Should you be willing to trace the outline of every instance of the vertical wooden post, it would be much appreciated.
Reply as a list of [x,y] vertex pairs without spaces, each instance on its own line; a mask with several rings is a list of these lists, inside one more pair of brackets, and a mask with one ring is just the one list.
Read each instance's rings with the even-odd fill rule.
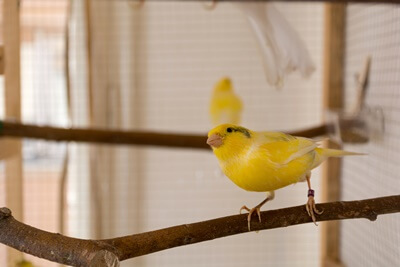
[[4,47],[2,46],[0,46],[0,75],[3,75],[4,73]]
[[[89,148],[89,160],[90,184],[91,204],[90,202],[92,217],[91,224],[92,238],[102,238],[103,227],[102,208],[101,187],[97,172],[99,171],[96,162],[98,151],[95,146],[91,145]],[[92,31],[92,4],[91,0],[85,0],[84,5],[85,12],[86,34],[87,72],[88,108],[89,124],[92,128],[95,124],[94,107],[93,75],[93,59],[92,40],[93,36]]]
[[[64,67],[65,81],[67,101],[67,108],[68,124],[71,128],[72,124],[71,92],[70,71],[70,61],[69,63],[70,55],[70,25],[69,27],[72,9],[72,2],[67,3],[66,17],[64,46]],[[58,229],[61,234],[65,234],[65,222],[67,207],[66,208],[67,198],[67,185],[69,161],[69,146],[67,142],[65,150],[66,149],[63,166],[60,178],[59,197],[59,229]]]
[[[7,119],[21,120],[21,91],[20,68],[20,13],[18,0],[3,0],[3,21],[4,29],[3,33],[4,47],[4,66],[5,88],[5,115]],[[23,220],[22,183],[22,149],[21,140],[15,140],[7,139],[8,147],[11,147],[14,153],[5,162],[5,178],[6,200],[6,206],[13,211],[13,216],[19,220]],[[16,262],[22,259],[22,253],[8,247],[7,252],[7,262],[8,266],[15,266]]]
[[[325,17],[324,72],[323,82],[324,92],[323,100],[325,109],[338,109],[343,107],[343,77],[345,42],[345,29],[346,5],[339,3],[327,3],[325,7]],[[339,221],[321,223],[322,228],[321,253],[322,258],[321,265],[324,267],[335,267],[342,266],[340,259],[340,226]],[[324,202],[332,201],[336,201],[340,199],[340,187],[341,163],[340,159],[333,158],[328,160],[324,166],[323,172],[322,191]],[[341,148],[330,141],[328,147],[337,148]]]
[[89,122],[92,127],[93,125],[94,118],[93,112],[94,114],[93,99],[93,85],[92,62],[92,34],[91,30],[92,26],[91,25],[92,21],[91,8],[91,0],[85,0],[84,4],[85,12],[86,33],[87,65],[87,74],[88,102]]

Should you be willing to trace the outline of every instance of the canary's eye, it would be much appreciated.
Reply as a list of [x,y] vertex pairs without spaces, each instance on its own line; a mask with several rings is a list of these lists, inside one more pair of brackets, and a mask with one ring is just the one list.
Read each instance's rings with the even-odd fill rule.
[[233,129],[229,127],[225,130],[229,133],[230,133],[234,130]]

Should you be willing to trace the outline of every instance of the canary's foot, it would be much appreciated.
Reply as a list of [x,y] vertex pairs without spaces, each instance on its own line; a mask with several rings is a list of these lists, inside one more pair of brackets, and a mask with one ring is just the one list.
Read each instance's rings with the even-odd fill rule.
[[260,208],[259,206],[253,207],[255,208],[250,209],[246,206],[243,206],[240,210],[240,214],[242,214],[242,210],[245,210],[249,212],[247,219],[248,223],[248,228],[250,232],[251,230],[250,225],[251,219],[252,213],[253,215],[254,211],[256,211],[259,219],[260,224],[261,222],[261,217]]
[[306,209],[308,214],[312,219],[315,225],[317,226],[315,215],[316,214],[320,215],[321,213],[322,215],[323,211],[319,211],[316,207],[314,197],[314,190],[310,189],[308,193],[308,200],[306,204]]

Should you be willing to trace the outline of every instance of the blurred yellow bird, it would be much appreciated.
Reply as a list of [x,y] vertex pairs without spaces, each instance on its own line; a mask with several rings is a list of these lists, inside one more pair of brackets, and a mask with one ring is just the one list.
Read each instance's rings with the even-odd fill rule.
[[329,157],[339,157],[347,155],[362,155],[362,154],[333,149],[319,148],[315,140],[302,137],[297,137],[279,132],[258,132],[252,131],[243,127],[231,124],[223,124],[212,129],[208,134],[207,144],[211,146],[219,162],[222,171],[238,186],[248,191],[263,192],[267,192],[267,198],[254,208],[250,209],[244,206],[239,211],[246,210],[249,212],[248,219],[248,226],[250,231],[250,224],[252,213],[256,211],[261,223],[260,209],[267,201],[274,199],[274,190],[302,181],[307,181],[308,185],[308,200],[306,206],[307,212],[315,224],[316,221],[314,213],[319,214],[323,213],[316,209],[314,198],[314,190],[311,189],[310,179],[311,175],[311,170],[320,165],[323,161]]
[[214,126],[224,123],[228,123],[239,124],[241,120],[242,103],[239,97],[234,93],[231,80],[228,78],[224,78],[219,81],[215,85],[210,104],[210,108],[209,110],[211,121]]

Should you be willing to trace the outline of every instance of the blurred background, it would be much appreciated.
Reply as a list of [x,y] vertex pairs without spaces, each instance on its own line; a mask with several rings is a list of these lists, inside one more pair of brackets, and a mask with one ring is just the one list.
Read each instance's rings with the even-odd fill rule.
[[[208,112],[213,86],[222,77],[230,77],[236,92],[243,101],[242,125],[254,130],[273,130],[292,131],[322,124],[326,118],[325,111],[336,94],[323,89],[330,74],[326,72],[327,42],[336,42],[327,29],[327,9],[324,3],[277,3],[276,6],[304,40],[317,70],[306,80],[296,72],[286,78],[282,89],[277,90],[267,83],[257,42],[243,12],[229,2],[218,3],[213,10],[205,9],[205,3],[193,1],[147,1],[141,6],[138,1],[84,0],[20,0],[21,122],[26,123],[64,127],[90,127],[114,129],[206,134],[212,128]],[[22,159],[5,157],[0,160],[0,206],[9,206],[6,195],[18,195],[18,187],[7,185],[7,170],[22,170],[22,197],[20,219],[34,227],[79,238],[110,238],[236,214],[242,205],[253,206],[265,198],[264,193],[249,193],[237,187],[221,173],[216,159],[210,151],[205,150],[61,143],[24,139],[22,143]],[[345,7],[343,39],[343,92],[340,96],[344,109],[352,109],[357,98],[356,74],[362,70],[366,57],[371,55],[371,67],[365,104],[384,113],[385,130],[378,137],[361,144],[343,144],[346,150],[369,153],[366,157],[345,158],[341,166],[340,199],[352,200],[399,194],[400,124],[400,8],[396,5],[349,4]],[[123,262],[121,266],[327,266],[326,249],[331,244],[322,224],[317,227],[311,224],[245,234],[163,251]],[[375,222],[356,220],[343,221],[335,234],[338,241],[333,266],[400,266],[400,218],[398,214],[382,216]],[[273,209],[306,204],[307,184],[301,183],[277,191],[275,200],[266,204],[263,209]],[[316,192],[316,201],[321,202],[329,189],[322,186],[322,172],[320,167],[313,172],[312,185]],[[0,266],[14,266],[10,258],[16,261],[22,256],[1,244],[0,249]],[[0,75],[0,119],[18,119],[7,115],[4,77]],[[38,266],[54,266],[59,265],[24,254],[23,257]],[[2,16],[0,24],[3,34],[6,26]],[[9,0],[2,0],[0,6],[4,8]]]

